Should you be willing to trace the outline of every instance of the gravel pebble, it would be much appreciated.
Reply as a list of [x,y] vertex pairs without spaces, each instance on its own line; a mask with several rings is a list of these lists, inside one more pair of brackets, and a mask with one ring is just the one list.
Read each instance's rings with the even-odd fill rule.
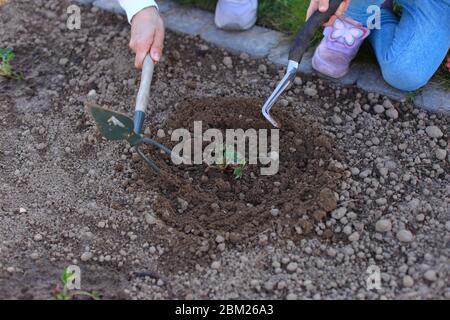
[[413,241],[413,236],[411,232],[405,229],[398,231],[397,235],[397,239],[402,242],[409,243]]
[[373,107],[375,113],[380,114],[384,112],[385,111],[383,106],[378,104]]
[[286,267],[287,271],[291,272],[295,272],[298,266],[299,265],[295,262],[290,262]]
[[383,233],[386,232],[391,231],[392,227],[391,221],[387,219],[381,219],[377,221],[375,227],[376,231],[379,232]]
[[224,56],[223,63],[227,68],[232,68],[233,64],[231,57],[227,56],[225,58]]
[[399,114],[398,115],[398,111],[394,108],[389,108],[391,109],[387,109],[385,113],[388,118],[393,119],[397,119]]
[[439,149],[441,148],[437,149],[436,148],[435,155],[438,160],[445,160],[445,159],[447,155],[447,150],[443,149]]
[[304,89],[304,93],[308,96],[313,97],[317,95],[317,90],[313,88],[308,87]]
[[428,136],[432,138],[439,138],[443,136],[443,134],[441,130],[436,126],[427,126],[425,130]]
[[437,275],[435,271],[433,270],[427,270],[424,274],[424,278],[429,281],[432,282],[436,281],[437,279]]
[[407,288],[411,288],[414,284],[414,281],[412,277],[408,275],[406,275],[405,277],[404,275],[402,282],[403,282],[403,286]]
[[43,238],[44,237],[40,234],[36,234],[34,237],[34,240],[37,241],[41,241]]
[[81,256],[81,258],[80,256],[81,261],[85,262],[89,260],[93,257],[93,254],[90,252],[84,252]]

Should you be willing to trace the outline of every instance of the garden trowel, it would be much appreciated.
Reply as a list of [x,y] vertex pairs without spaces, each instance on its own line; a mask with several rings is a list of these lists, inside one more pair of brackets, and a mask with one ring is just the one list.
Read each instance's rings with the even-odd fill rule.
[[170,156],[172,155],[171,150],[159,143],[149,138],[143,137],[141,133],[149,100],[149,95],[154,67],[154,62],[148,54],[144,60],[140,85],[136,100],[136,105],[133,119],[123,114],[100,107],[91,105],[87,106],[89,112],[95,120],[98,129],[103,136],[109,140],[127,140],[131,145],[135,147],[136,151],[139,155],[155,172],[159,172],[160,170],[156,163],[143,154],[139,147],[143,144],[150,144],[160,149]]
[[328,21],[335,12],[336,12],[343,0],[330,0],[328,10],[324,13],[317,11],[307,20],[296,36],[294,44],[289,53],[289,59],[286,73],[273,92],[262,107],[262,115],[274,126],[279,128],[279,124],[270,114],[270,110],[279,97],[295,78],[300,62],[312,39],[321,26]]

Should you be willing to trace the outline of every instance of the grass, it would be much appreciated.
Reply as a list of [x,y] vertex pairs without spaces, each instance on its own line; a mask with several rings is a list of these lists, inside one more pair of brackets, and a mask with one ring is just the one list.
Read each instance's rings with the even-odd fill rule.
[[[259,0],[258,15],[257,24],[266,27],[284,32],[290,35],[294,35],[304,23],[306,12],[310,2],[309,0]],[[216,6],[217,0],[174,0],[183,5],[189,5],[201,8],[210,11],[214,11]],[[446,89],[450,89],[450,73],[446,67],[444,62],[434,76],[433,80]],[[358,59],[369,61],[376,61],[371,50],[369,45],[365,45],[360,52]],[[394,9],[397,14],[401,14],[401,9],[397,4]],[[319,34],[313,42],[317,42],[321,37]]]
[[[258,13],[258,20],[256,24],[291,34],[295,34],[304,23],[307,8],[309,4],[309,0],[259,0]],[[214,11],[216,6],[217,0],[174,0],[183,5],[190,5],[210,11]]]

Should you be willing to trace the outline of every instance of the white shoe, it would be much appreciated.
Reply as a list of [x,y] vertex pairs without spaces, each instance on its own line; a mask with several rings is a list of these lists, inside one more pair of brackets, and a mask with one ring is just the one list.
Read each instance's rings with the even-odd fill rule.
[[257,17],[257,12],[258,0],[218,0],[215,13],[215,23],[217,27],[221,29],[232,30],[246,30],[250,28],[255,24]]

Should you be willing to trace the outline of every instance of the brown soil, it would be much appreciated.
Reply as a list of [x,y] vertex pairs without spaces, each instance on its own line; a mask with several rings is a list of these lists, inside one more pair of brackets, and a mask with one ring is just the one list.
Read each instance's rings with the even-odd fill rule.
[[[274,113],[283,125],[280,131],[280,163],[279,172],[272,176],[260,175],[259,165],[246,165],[242,179],[236,179],[231,170],[223,172],[214,167],[206,165],[177,166],[156,151],[147,150],[163,169],[163,173],[155,178],[153,174],[141,170],[140,174],[145,180],[144,187],[160,190],[155,205],[156,216],[167,226],[169,232],[162,234],[162,242],[169,243],[175,254],[166,256],[169,261],[168,266],[176,269],[191,264],[200,263],[198,258],[215,251],[217,235],[232,244],[250,244],[256,241],[260,243],[277,239],[289,239],[296,240],[307,235],[314,229],[314,225],[326,217],[327,213],[336,208],[337,201],[335,197],[336,181],[343,177],[339,169],[333,166],[333,160],[341,158],[334,148],[334,142],[315,124],[304,121],[299,114],[284,110],[278,107]],[[270,133],[271,125],[260,115],[261,100],[253,98],[192,98],[184,100],[161,128],[166,132],[179,128],[187,128],[192,134],[194,121],[202,121],[204,131],[210,128],[220,129],[225,137],[225,129],[267,129]],[[172,147],[178,142],[172,142],[169,134],[158,141]],[[330,229],[322,233],[325,238],[334,237]],[[274,208],[279,209],[279,214],[274,215],[270,212]],[[185,201],[188,203],[187,208],[180,205]],[[143,162],[136,166],[144,168]]]

